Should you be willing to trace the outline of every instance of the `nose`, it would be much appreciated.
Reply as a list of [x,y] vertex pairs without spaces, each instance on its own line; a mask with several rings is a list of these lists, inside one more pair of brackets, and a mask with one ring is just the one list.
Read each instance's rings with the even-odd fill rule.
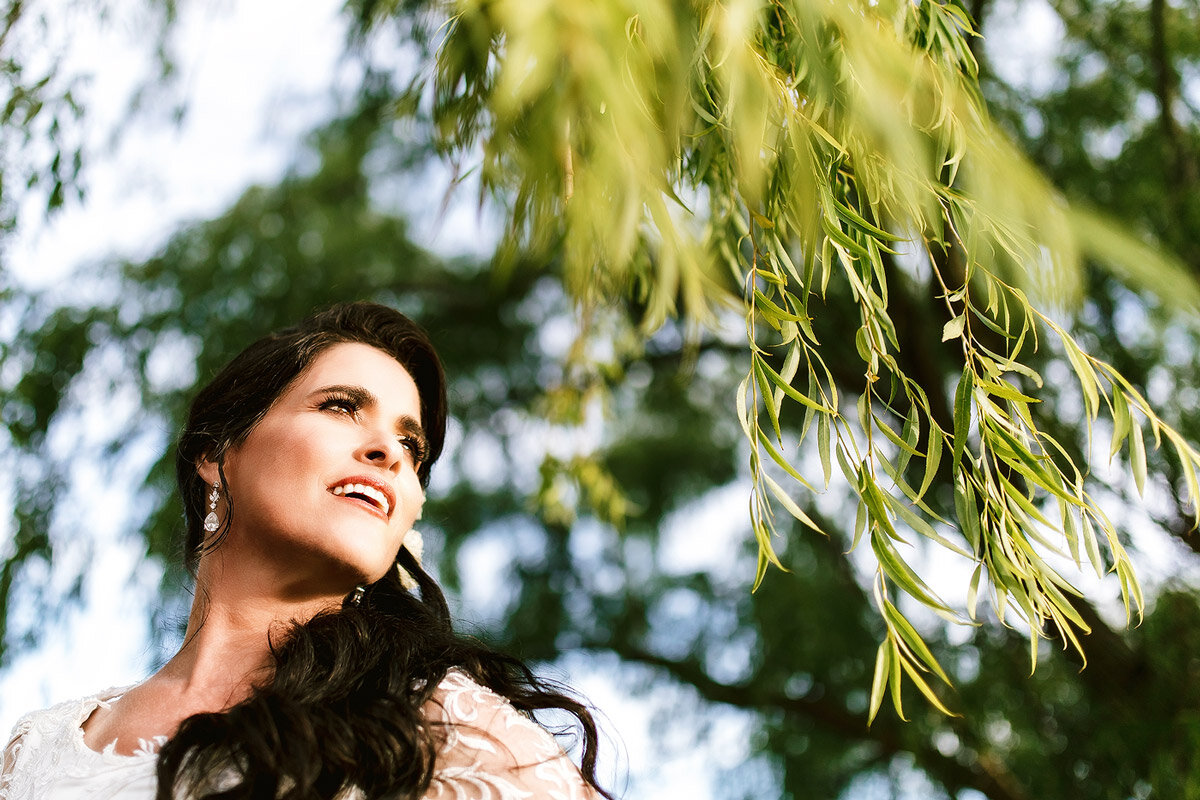
[[394,436],[379,434],[374,434],[363,444],[358,455],[361,460],[392,471],[397,471],[403,462],[404,453],[401,445]]

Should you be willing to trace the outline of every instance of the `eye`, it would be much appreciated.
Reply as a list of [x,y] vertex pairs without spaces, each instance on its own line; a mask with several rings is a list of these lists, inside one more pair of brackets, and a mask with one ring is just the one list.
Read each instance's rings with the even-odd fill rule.
[[413,462],[414,466],[419,467],[423,464],[427,455],[427,447],[424,441],[419,438],[410,436],[403,436],[398,439],[401,446],[407,449]]
[[359,409],[359,404],[351,398],[343,396],[332,396],[322,401],[318,408],[323,411],[332,411],[352,417],[357,416]]

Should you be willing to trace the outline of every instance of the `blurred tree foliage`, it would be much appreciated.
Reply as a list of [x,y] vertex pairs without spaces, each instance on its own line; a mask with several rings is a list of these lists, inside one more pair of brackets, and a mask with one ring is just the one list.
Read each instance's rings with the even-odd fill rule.
[[[1180,580],[1154,586],[1142,626],[1113,630],[1089,599],[1066,594],[1072,612],[1090,631],[1085,670],[1077,652],[1040,651],[1040,668],[1031,676],[1023,634],[986,617],[974,628],[950,628],[928,615],[912,613],[924,641],[955,687],[939,696],[961,718],[909,703],[906,723],[885,712],[869,726],[874,645],[898,624],[877,612],[875,563],[844,556],[856,535],[854,486],[795,501],[824,534],[787,535],[775,547],[788,572],[771,573],[753,595],[746,589],[759,555],[750,535],[726,538],[704,512],[719,497],[750,490],[746,440],[730,402],[745,371],[744,331],[696,330],[654,310],[648,296],[590,309],[581,340],[568,257],[551,247],[506,253],[506,280],[481,263],[439,259],[411,244],[404,221],[374,200],[380,181],[418,181],[437,131],[413,87],[369,70],[351,110],[313,135],[305,165],[275,186],[255,187],[218,218],[186,227],[148,262],[91,265],[65,293],[6,289],[2,380],[6,467],[14,485],[17,526],[0,575],[1,619],[9,621],[14,584],[86,527],[82,514],[59,503],[77,450],[57,444],[101,398],[137,397],[132,413],[110,398],[113,433],[97,456],[116,463],[147,444],[166,454],[149,472],[144,493],[146,555],[175,565],[181,516],[171,488],[169,440],[194,386],[252,338],[334,300],[373,297],[411,313],[429,328],[452,374],[453,448],[437,470],[423,526],[435,534],[439,574],[478,620],[484,635],[530,658],[547,660],[583,648],[647,668],[655,686],[684,687],[702,710],[730,706],[754,715],[751,770],[766,763],[773,787],[748,789],[735,773],[725,784],[726,796],[838,797],[873,778],[885,782],[923,774],[933,796],[1005,799],[1200,797],[1196,751],[1200,741],[1200,605],[1195,587]],[[1198,193],[1187,163],[1197,152],[1197,125],[1181,83],[1197,66],[1195,7],[1106,3],[1058,8],[1066,24],[1062,80],[1037,98],[1013,93],[982,63],[983,83],[999,116],[1061,186],[1130,219],[1199,268],[1188,233]],[[1187,440],[1197,440],[1194,331],[1178,311],[1099,272],[1087,271],[1085,298],[1069,325],[1087,351],[1109,359]],[[942,334],[951,320],[936,273],[883,258],[898,368],[923,387],[930,417],[951,432],[964,352]],[[1077,465],[1093,461],[1090,438],[1108,439],[1100,423],[1091,423],[1070,357],[1048,345],[1023,358],[1048,379],[1029,415]],[[836,281],[810,299],[812,336],[841,396],[860,397],[871,379],[846,319],[861,320],[861,295],[847,282]],[[1146,449],[1147,496],[1164,533],[1146,529],[1137,538],[1193,564],[1198,550],[1185,465],[1168,450]],[[1123,523],[1137,524],[1135,480],[1119,467],[1089,477],[1114,515],[1119,544],[1139,549]],[[458,567],[480,551],[492,555],[500,590],[474,608]],[[962,496],[947,462],[932,471],[923,499],[932,513],[951,519]],[[809,423],[801,407],[779,410],[780,439],[794,443]],[[397,9],[362,3],[351,8],[368,36]],[[657,314],[656,329],[631,345],[625,320]],[[609,423],[599,438],[588,432],[587,411],[607,403]],[[826,469],[812,446],[801,451],[807,475]],[[182,575],[172,566],[165,584],[169,597],[182,597]],[[897,471],[923,481],[927,469],[916,457]],[[1173,111],[1147,120],[1147,97]],[[981,1],[972,11],[988,25],[990,7]],[[30,631],[9,629],[6,647]]]
[[[876,563],[871,596],[885,627],[872,676],[871,718],[888,694],[903,717],[901,685],[911,681],[935,707],[942,704],[931,683],[950,680],[908,615],[911,601],[953,621],[973,623],[980,597],[1025,625],[1035,666],[1041,636],[1056,637],[1082,653],[1079,635],[1092,627],[1074,602],[1079,593],[1051,553],[1118,578],[1127,614],[1141,613],[1143,597],[1119,530],[1101,500],[1108,490],[1090,467],[1099,455],[1045,411],[1060,387],[1047,387],[1040,366],[1050,349],[1066,357],[1089,432],[1101,424],[1139,493],[1146,487],[1148,446],[1171,452],[1186,504],[1200,499],[1200,452],[1147,403],[1144,392],[1103,359],[1085,352],[1051,307],[1079,299],[1082,257],[1101,258],[1182,308],[1196,307],[1196,285],[1176,265],[1079,204],[1068,203],[995,127],[981,96],[972,20],[960,2],[774,2],[527,3],[457,0],[449,4],[431,89],[437,141],[458,168],[477,170],[484,191],[503,207],[508,228],[495,267],[502,272],[514,258],[554,259],[584,327],[567,360],[581,386],[562,406],[579,410],[604,397],[622,360],[639,357],[641,342],[672,318],[694,327],[732,312],[743,319],[748,348],[735,398],[752,474],[751,527],[758,545],[757,581],[777,559],[781,515],[826,534],[793,494],[820,484],[850,491],[855,513],[851,549],[869,549]],[[959,555],[973,566],[964,602],[947,602],[914,565],[913,539]],[[575,484],[610,521],[620,524],[622,482],[594,463],[574,473]],[[922,325],[907,316],[917,306],[926,312]],[[933,495],[948,484],[954,502]]]
[[85,161],[98,154],[89,151],[86,133],[90,77],[71,58],[76,36],[84,31],[125,24],[136,31],[153,65],[133,93],[130,112],[164,99],[163,88],[169,84],[175,66],[167,44],[177,14],[174,0],[148,0],[134,4],[87,0],[67,6],[37,0],[9,0],[0,14],[0,234],[14,230],[22,214],[31,217],[57,212],[67,201],[83,198],[87,183],[80,177]]

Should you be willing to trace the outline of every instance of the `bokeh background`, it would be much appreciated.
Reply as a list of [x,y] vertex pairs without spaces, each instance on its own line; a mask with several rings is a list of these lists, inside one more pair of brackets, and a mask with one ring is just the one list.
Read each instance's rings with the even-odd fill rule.
[[[414,315],[429,329],[451,373],[453,418],[447,454],[435,471],[422,528],[430,561],[466,627],[576,686],[606,714],[605,779],[624,797],[765,798],[1200,798],[1200,539],[1192,530],[1178,463],[1152,452],[1155,480],[1138,502],[1126,475],[1094,454],[1066,365],[1044,351],[1037,367],[1049,379],[1042,415],[1061,440],[1091,457],[1148,593],[1145,621],[1127,629],[1113,580],[1081,580],[1089,662],[1045,645],[1031,677],[1027,636],[988,617],[973,629],[922,618],[923,631],[956,684],[945,700],[961,717],[945,717],[913,697],[905,723],[888,709],[869,727],[865,717],[880,626],[869,601],[870,570],[846,558],[854,521],[836,490],[805,502],[830,537],[796,531],[779,550],[790,572],[775,571],[751,594],[757,552],[749,529],[747,455],[732,406],[745,346],[738,318],[693,340],[669,322],[634,360],[617,364],[607,424],[556,424],[555,393],[578,323],[552,265],[516,262],[502,277],[489,266],[501,226],[471,174],[455,174],[434,150],[423,98],[408,87],[429,66],[409,10],[364,23],[367,4],[226,2],[215,4],[67,3],[30,6],[0,45],[29,74],[52,73],[46,109],[23,116],[10,61],[0,265],[0,557],[0,729],[29,709],[143,678],[177,646],[189,599],[178,556],[181,515],[171,493],[169,446],[192,388],[253,338],[329,302],[371,297]],[[995,116],[1063,191],[1101,207],[1200,270],[1200,3],[975,0],[982,82]],[[1099,271],[1089,272],[1085,302],[1060,312],[1082,344],[1121,368],[1178,429],[1198,440],[1195,323]],[[546,467],[589,454],[617,478],[631,507],[621,526],[575,504],[578,487]],[[942,324],[930,286],[897,280],[892,301],[913,341],[937,342]],[[961,368],[945,350],[912,348],[908,366],[926,385],[951,387]],[[820,334],[836,348],[838,310],[850,302],[832,292]],[[963,593],[962,576],[947,564],[940,589]],[[850,366],[835,378],[853,391],[863,377]],[[952,506],[948,486],[934,500]]]

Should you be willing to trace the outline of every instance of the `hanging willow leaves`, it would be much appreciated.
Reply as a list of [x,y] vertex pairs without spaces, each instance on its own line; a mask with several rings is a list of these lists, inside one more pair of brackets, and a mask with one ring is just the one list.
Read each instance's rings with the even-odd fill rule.
[[[1114,368],[1092,357],[1040,307],[1078,299],[1082,259],[1096,259],[1185,307],[1199,307],[1197,289],[1170,261],[1062,198],[994,128],[980,97],[969,15],[955,2],[764,0],[705,1],[455,0],[439,54],[433,98],[442,147],[465,168],[478,166],[484,188],[506,208],[509,229],[501,265],[519,253],[556,262],[583,315],[633,299],[627,323],[648,334],[676,315],[693,327],[739,313],[745,320],[747,369],[735,403],[750,450],[750,519],[760,552],[756,586],[772,564],[782,568],[777,507],[816,532],[821,529],[786,483],[815,491],[800,455],[817,450],[821,482],[829,486],[835,460],[856,503],[855,544],[867,539],[877,559],[875,595],[886,636],[877,657],[869,709],[873,718],[887,689],[899,714],[904,677],[938,708],[948,709],[925,676],[949,681],[898,602],[903,595],[952,620],[972,620],[979,595],[990,596],[1001,620],[1019,618],[1029,630],[1032,659],[1042,636],[1057,636],[1077,650],[1086,625],[1071,605],[1072,585],[1046,558],[1053,553],[1117,576],[1129,614],[1142,607],[1141,591],[1117,532],[1092,495],[1090,470],[1035,420],[1042,378],[1027,362],[1042,347],[1063,355],[1075,375],[1089,426],[1107,412],[1113,419],[1110,453],[1126,451],[1139,492],[1147,482],[1144,428],[1179,456],[1192,505],[1200,506],[1196,452]],[[939,339],[952,346],[961,369],[950,418],[939,418],[932,403],[947,387],[923,384],[901,366],[904,319],[891,304],[890,279],[919,272],[933,277],[946,312]],[[855,316],[836,323],[858,352],[861,392],[840,398],[816,318],[834,291],[851,297]],[[947,605],[921,576],[919,542],[947,548],[972,567],[966,610]],[[935,515],[924,497],[941,474],[952,480],[957,526]],[[569,369],[589,369],[582,355]]]

